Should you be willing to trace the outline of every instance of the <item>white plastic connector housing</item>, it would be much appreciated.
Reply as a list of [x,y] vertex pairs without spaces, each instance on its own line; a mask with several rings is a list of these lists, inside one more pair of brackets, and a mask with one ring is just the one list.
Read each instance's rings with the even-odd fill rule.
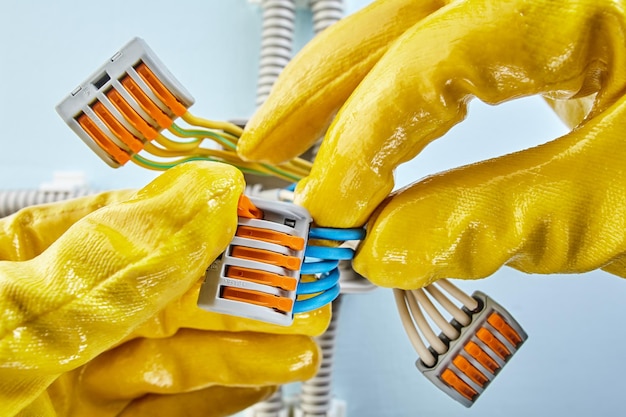
[[416,360],[416,367],[432,382],[439,388],[451,397],[467,407],[472,406],[479,397],[526,340],[527,335],[516,320],[500,305],[480,291],[476,291],[471,296],[479,301],[481,309],[472,315],[472,320],[469,325],[460,329],[460,337],[450,342],[448,351],[437,358],[437,363],[432,367],[428,367],[420,360]]
[[155,104],[168,116],[174,117],[169,107],[154,94],[134,68],[142,62],[156,75],[159,80],[175,97],[182,105],[188,108],[194,103],[193,97],[168,70],[142,38],[134,38],[59,103],[56,107],[57,112],[70,127],[95,153],[109,165],[115,168],[121,166],[120,162],[115,160],[112,156],[99,146],[77,121],[77,117],[84,113],[106,135],[107,139],[123,150],[129,153],[133,152],[126,143],[120,140],[94,112],[91,106],[98,101],[130,132],[139,138],[143,135],[128,122],[111,102],[106,93],[114,88],[144,120],[159,131],[158,124],[136,101],[121,84],[122,79],[129,76],[149,98]]
[[[221,256],[212,263],[206,271],[205,280],[200,290],[198,304],[202,309],[287,326],[294,320],[292,311],[296,298],[297,286],[300,280],[300,271],[308,238],[311,217],[306,209],[292,204],[274,201],[268,201],[250,197],[253,204],[264,213],[262,219],[239,217],[236,235]],[[265,235],[267,231],[269,235],[283,236],[285,240],[297,244],[285,243],[273,243],[254,235]]]

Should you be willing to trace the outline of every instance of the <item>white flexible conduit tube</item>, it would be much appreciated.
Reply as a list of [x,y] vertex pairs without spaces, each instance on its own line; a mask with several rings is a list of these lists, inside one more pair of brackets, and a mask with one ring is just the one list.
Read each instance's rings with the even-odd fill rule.
[[259,75],[257,85],[257,98],[256,105],[260,106],[267,98],[275,81],[282,70],[287,64],[291,58],[293,43],[295,20],[295,4],[294,0],[262,0],[261,5],[263,9],[263,18]]
[[335,343],[340,310],[342,301],[341,294],[332,304],[332,316],[330,324],[325,333],[315,339],[322,350],[322,360],[320,368],[317,374],[310,380],[303,382],[300,395],[299,409],[303,417],[327,417],[331,411],[332,397],[332,371],[334,360]]
[[0,218],[7,216],[25,207],[34,205],[54,202],[93,194],[96,191],[85,189],[80,189],[69,191],[54,191],[38,190],[20,190],[0,191]]
[[344,9],[343,0],[311,0],[311,7],[313,15],[313,25],[314,33],[317,34],[342,18],[344,13]]
[[[301,389],[299,407],[302,417],[327,417],[331,411],[332,399],[332,372],[337,328],[341,307],[342,297],[341,295],[332,303],[332,318],[329,327],[324,334],[316,339],[322,351],[322,364],[316,376],[302,384]],[[344,4],[342,0],[311,0],[311,7],[313,15],[313,28],[316,35],[343,17]],[[321,141],[316,145],[317,149]]]

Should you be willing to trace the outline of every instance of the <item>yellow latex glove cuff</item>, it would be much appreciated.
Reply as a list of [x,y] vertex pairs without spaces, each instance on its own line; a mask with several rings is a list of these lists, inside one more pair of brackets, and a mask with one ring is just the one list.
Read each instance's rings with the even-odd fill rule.
[[[623,146],[626,80],[626,20],[623,1],[531,1],[455,0],[426,16],[419,17],[391,44],[343,104],[326,135],[310,176],[297,186],[296,201],[308,208],[316,221],[323,226],[350,227],[368,223],[368,235],[355,258],[354,268],[379,285],[415,289],[443,277],[484,278],[506,263],[525,272],[550,273],[587,271],[599,268],[624,276],[626,204],[624,166],[626,155]],[[432,176],[388,197],[393,187],[393,171],[397,165],[415,157],[422,149],[465,117],[468,103],[474,97],[491,104],[534,94],[544,94],[567,122],[576,126],[572,133],[543,146]],[[281,136],[263,126],[287,125],[282,113],[268,114],[262,108],[241,140],[240,154],[251,159],[269,159],[267,149],[282,148],[281,158],[289,158],[302,150],[288,136],[302,137],[308,119],[290,120],[293,130]],[[312,43],[307,53],[316,58],[317,72],[339,73],[332,56],[343,40],[338,28],[360,34],[369,29],[360,23],[365,16],[389,19],[382,9],[388,2],[380,1],[325,32],[324,38]],[[277,88],[264,107],[305,102],[324,110],[327,99],[304,87],[296,100]],[[311,66],[295,60],[285,75],[293,82]],[[435,2],[412,1],[416,8]],[[311,144],[313,136],[300,139]],[[317,83],[307,78],[306,86]]]
[[[278,337],[255,332],[272,332],[272,328],[251,320],[242,322],[202,311],[196,305],[199,282],[207,266],[227,245],[235,231],[237,201],[244,187],[242,174],[230,166],[205,162],[184,164],[167,172],[139,192],[114,192],[52,205],[28,208],[0,221],[0,309],[0,414],[10,416],[28,405],[20,415],[57,416],[133,416],[156,415],[153,409],[187,409],[190,404],[204,404],[195,408],[207,415],[228,415],[272,393],[271,385],[311,377],[318,367],[318,350],[306,331],[320,332],[329,320],[328,308],[297,318],[298,327],[280,332],[292,334]],[[268,350],[280,351],[285,344],[292,349],[263,359],[254,371],[223,374],[224,367],[243,362],[238,355],[254,356],[254,341],[263,337]],[[181,327],[223,331],[184,331]],[[101,376],[104,370],[109,370],[108,379]],[[167,391],[167,400],[158,394]],[[239,330],[239,336],[226,332]],[[238,350],[227,344],[236,343]]]

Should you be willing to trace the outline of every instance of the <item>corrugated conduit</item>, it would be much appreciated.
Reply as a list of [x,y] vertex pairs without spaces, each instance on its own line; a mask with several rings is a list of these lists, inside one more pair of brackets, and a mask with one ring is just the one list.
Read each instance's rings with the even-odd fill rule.
[[86,189],[79,189],[68,191],[34,190],[18,190],[0,191],[0,217],[5,217],[21,209],[29,206],[54,202],[80,197],[95,193],[97,191]]

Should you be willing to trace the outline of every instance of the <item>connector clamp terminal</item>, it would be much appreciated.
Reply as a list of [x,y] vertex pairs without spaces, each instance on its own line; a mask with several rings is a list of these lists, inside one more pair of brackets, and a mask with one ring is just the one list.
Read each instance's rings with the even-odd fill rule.
[[142,150],[145,143],[154,139],[160,131],[171,126],[174,119],[183,115],[194,102],[193,97],[174,77],[142,39],[134,38],[86,80],[72,91],[56,108],[57,112],[76,134],[103,160],[112,167],[116,168],[128,162],[132,156]]
[[235,236],[222,255],[209,266],[199,295],[198,304],[203,309],[287,326],[291,324],[293,319],[293,310],[310,227],[311,217],[306,209],[295,205],[281,202],[250,198],[252,205],[256,210],[242,209],[240,205],[237,230]]
[[419,358],[416,362],[416,367],[432,382],[451,397],[467,407],[472,406],[477,399],[527,339],[527,335],[515,319],[504,308],[480,291],[476,291],[471,295],[474,299],[478,300],[482,308],[472,315],[472,320],[469,325],[461,328],[459,337],[449,343],[449,350],[444,354],[439,356],[435,365],[431,367],[426,366]]

